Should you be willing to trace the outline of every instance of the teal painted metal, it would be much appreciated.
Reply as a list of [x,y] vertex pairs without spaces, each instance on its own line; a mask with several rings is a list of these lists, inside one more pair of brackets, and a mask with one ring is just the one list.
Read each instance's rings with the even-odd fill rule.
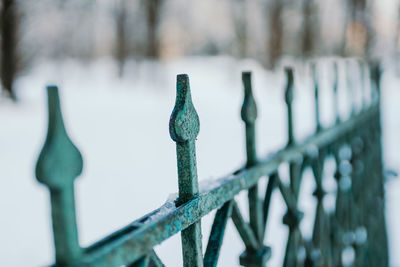
[[233,201],[229,201],[224,204],[217,212],[215,218],[211,231],[204,259],[204,265],[212,267],[217,265],[217,263],[225,232],[225,230],[229,217],[231,217]]
[[316,128],[316,132],[320,132],[322,128],[320,120],[320,110],[319,83],[319,78],[317,65],[316,64],[318,63],[314,63],[312,68],[313,70],[313,76],[314,92],[315,104]]
[[339,107],[338,92],[339,75],[338,62],[333,62],[333,86],[334,100],[333,98],[334,104],[333,102],[334,108],[335,122],[337,125],[340,121]]
[[[178,206],[199,195],[196,160],[195,141],[200,129],[199,119],[192,102],[189,83],[189,77],[185,74],[177,75],[177,96],[175,106],[170,119],[170,134],[172,139],[176,142],[176,146],[178,167],[178,177],[179,191]],[[201,226],[199,221],[183,230],[181,235],[183,256],[183,265],[187,267],[199,267],[203,266],[202,244]]]
[[58,90],[56,86],[47,86],[48,100],[48,108],[49,120],[47,136],[45,143],[39,157],[36,168],[36,174],[37,180],[48,187],[50,191],[51,203],[51,209],[56,257],[56,262],[58,265],[69,264],[79,259],[81,253],[81,249],[78,242],[78,233],[76,223],[74,193],[74,181],[82,171],[83,163],[81,154],[71,141],[68,136],[65,129],[61,112]]
[[293,74],[293,69],[291,68],[285,68],[286,79],[287,81],[285,92],[285,101],[287,108],[287,114],[288,134],[288,140],[287,145],[288,147],[294,145],[295,141],[294,138],[293,117],[292,104],[294,96],[293,95],[293,79],[294,81]]
[[[274,250],[263,244],[268,231],[267,224],[272,194],[277,189],[281,195],[287,208],[283,221],[288,227],[289,233],[283,266],[344,266],[342,252],[351,249],[356,253],[352,265],[357,266],[388,266],[387,236],[384,215],[383,167],[381,146],[380,111],[379,103],[381,71],[379,65],[373,65],[370,70],[372,92],[369,103],[365,102],[363,109],[346,120],[339,120],[337,94],[338,64],[334,63],[335,80],[333,86],[335,97],[334,109],[336,120],[334,126],[322,128],[316,114],[317,132],[301,143],[296,143],[293,126],[294,77],[292,68],[285,69],[287,79],[285,99],[287,110],[288,142],[284,148],[271,156],[258,158],[256,148],[256,130],[257,108],[252,88],[250,72],[243,72],[244,101],[240,112],[245,125],[247,160],[245,166],[231,175],[220,179],[218,185],[200,192],[198,184],[195,142],[200,128],[199,119],[192,102],[188,76],[183,74],[177,76],[177,97],[170,121],[170,136],[176,142],[179,194],[177,201],[168,203],[86,248],[79,246],[75,214],[74,193],[74,181],[82,170],[82,157],[67,135],[62,119],[57,86],[48,86],[49,121],[48,134],[37,163],[36,174],[38,180],[50,189],[56,266],[165,266],[152,248],[175,234],[181,232],[184,266],[217,266],[219,256],[228,220],[231,218],[245,246],[245,250],[239,257],[240,264],[247,267],[265,266]],[[304,215],[297,205],[303,174],[307,167],[311,169],[315,182],[314,196],[317,202],[312,236],[309,240],[303,236],[299,225]],[[324,186],[324,168],[327,158],[333,158],[336,163],[335,179],[337,183],[335,212],[328,212],[323,205],[326,192]],[[204,257],[202,249],[201,219],[210,212],[217,209]],[[249,222],[245,220],[234,198],[244,190],[248,190],[249,206]],[[288,163],[290,184],[283,183],[278,167]],[[268,182],[263,196],[259,195],[259,180],[268,177]],[[319,113],[318,85],[315,85],[316,112]]]
[[[264,266],[266,262],[270,257],[270,247],[263,247],[263,218],[262,203],[258,194],[258,185],[257,183],[248,189],[249,214],[250,220],[250,226],[257,241],[257,245],[255,249],[246,248],[246,250],[240,257],[240,264],[244,266]],[[241,117],[245,124],[246,145],[247,159],[246,168],[250,168],[256,165],[257,163],[255,124],[257,117],[257,109],[252,90],[251,77],[251,72],[244,72],[242,75],[244,90],[244,100],[241,111]]]

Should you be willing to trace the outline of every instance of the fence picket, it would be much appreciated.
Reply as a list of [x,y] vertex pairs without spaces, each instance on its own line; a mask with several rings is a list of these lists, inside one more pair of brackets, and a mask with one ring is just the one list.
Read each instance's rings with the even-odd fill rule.
[[81,154],[69,138],[64,125],[61,110],[58,89],[56,86],[47,86],[48,104],[48,130],[45,142],[38,159],[36,167],[36,176],[37,180],[47,186],[50,191],[51,209],[56,259],[56,264],[69,264],[80,258],[81,251],[78,240],[78,232],[76,222],[74,192],[74,181],[81,172],[83,164]]
[[[176,143],[177,154],[178,176],[179,192],[178,205],[182,204],[196,197],[199,193],[199,188],[198,184],[196,158],[195,141],[200,129],[199,119],[192,102],[188,75],[182,74],[177,76],[177,96],[175,106],[170,119],[170,133],[171,137]],[[191,267],[199,267],[203,266],[201,225],[199,220],[181,232],[183,257],[184,266]]]

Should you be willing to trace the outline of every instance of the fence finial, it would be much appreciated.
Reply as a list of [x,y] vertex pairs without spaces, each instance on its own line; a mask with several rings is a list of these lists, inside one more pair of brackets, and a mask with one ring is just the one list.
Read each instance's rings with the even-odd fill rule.
[[244,99],[241,110],[241,117],[245,124],[246,128],[246,138],[247,160],[247,168],[255,164],[257,160],[255,140],[255,122],[257,118],[257,108],[255,100],[253,95],[251,81],[251,72],[242,72],[242,79],[244,87]]
[[294,81],[293,74],[293,70],[290,66],[285,68],[286,77],[287,81],[285,91],[285,101],[287,108],[287,112],[288,132],[288,139],[287,146],[290,146],[294,144],[294,138],[293,119],[293,115],[292,104],[294,96],[293,93],[293,79]]
[[177,76],[177,95],[175,105],[170,119],[169,128],[171,138],[175,141],[177,146],[178,168],[179,190],[179,197],[178,202],[181,204],[193,198],[199,191],[198,184],[196,160],[195,141],[200,129],[199,118],[192,102],[188,75],[182,74]]
[[[179,195],[177,203],[179,205],[183,204],[189,201],[199,194],[196,159],[195,141],[198,134],[200,126],[199,122],[199,118],[193,105],[190,92],[189,77],[185,74],[181,74],[177,76],[177,95],[175,105],[170,119],[169,128],[171,138],[176,142],[178,173],[178,177]],[[203,267],[203,262],[201,235],[201,229],[200,220],[181,232],[183,258],[185,267]]]
[[380,87],[382,72],[379,62],[373,62],[370,66],[371,87],[371,97],[372,101],[380,101]]
[[177,94],[175,106],[170,119],[170,134],[172,139],[176,142],[183,142],[193,140],[195,140],[199,132],[200,127],[199,120],[197,113],[193,105],[191,95],[189,83],[189,79],[188,75],[184,74],[177,75]]
[[48,129],[46,140],[39,157],[36,168],[36,174],[37,180],[52,189],[61,189],[67,184],[72,183],[82,171],[83,163],[82,157],[79,151],[69,138],[64,125],[60,105],[58,89],[56,86],[47,86],[48,102],[48,112],[49,116]]
[[257,108],[253,94],[252,90],[251,79],[251,72],[243,72],[242,75],[242,79],[244,87],[244,100],[241,111],[241,117],[244,122],[249,124],[253,124],[255,121],[257,117]]
[[48,130],[46,140],[38,159],[36,167],[36,176],[37,180],[47,186],[50,190],[54,241],[56,253],[56,263],[62,264],[71,263],[79,257],[81,250],[78,240],[78,236],[75,213],[74,188],[74,181],[82,171],[83,163],[82,157],[79,151],[69,138],[64,126],[60,105],[58,90],[56,86],[47,86],[48,102],[48,111],[49,115]]

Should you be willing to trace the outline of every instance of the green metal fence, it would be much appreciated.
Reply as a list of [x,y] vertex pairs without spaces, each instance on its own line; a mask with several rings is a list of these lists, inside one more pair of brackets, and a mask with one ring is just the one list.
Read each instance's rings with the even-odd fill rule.
[[[384,215],[384,199],[379,96],[379,88],[381,73],[379,66],[370,67],[371,87],[369,101],[364,101],[361,109],[352,108],[352,114],[347,120],[341,120],[338,111],[337,74],[332,88],[335,96],[333,100],[336,122],[329,128],[322,127],[319,117],[319,85],[315,78],[315,112],[316,126],[315,133],[303,142],[297,143],[294,135],[292,108],[294,81],[292,68],[285,68],[287,83],[284,96],[287,108],[288,140],[285,147],[271,156],[264,158],[257,158],[255,133],[257,114],[256,103],[252,93],[251,72],[243,72],[244,101],[240,113],[244,122],[246,137],[247,161],[244,167],[231,175],[220,179],[213,187],[203,191],[199,189],[197,176],[195,143],[199,130],[199,118],[192,103],[188,75],[177,75],[177,95],[169,126],[170,136],[176,143],[178,170],[179,197],[92,245],[84,248],[79,245],[74,203],[74,181],[81,172],[83,163],[81,154],[69,139],[63,123],[57,86],[47,87],[49,115],[48,134],[37,163],[36,174],[38,181],[46,185],[50,190],[56,266],[165,266],[152,248],[177,233],[181,232],[183,260],[183,266],[216,266],[226,227],[227,221],[232,220],[245,246],[245,251],[238,257],[242,266],[266,266],[271,255],[273,244],[264,244],[264,238],[268,233],[267,223],[273,190],[279,190],[288,209],[282,221],[288,228],[289,232],[283,266],[388,266],[387,238]],[[317,202],[312,238],[306,241],[299,227],[303,214],[298,207],[299,191],[305,169],[311,169],[316,186],[313,194]],[[335,180],[337,184],[335,209],[331,213],[324,208],[323,203],[326,192],[323,185],[324,177],[324,165],[329,157],[336,162]],[[213,210],[217,210],[205,252],[202,247],[201,219]],[[248,191],[249,223],[245,220],[234,198],[243,191]],[[290,184],[284,183],[277,169],[283,164],[289,164]],[[268,180],[263,196],[259,195],[259,180],[266,175]],[[350,250],[355,256],[349,261],[342,255]],[[361,97],[365,100],[368,86],[364,83]]]

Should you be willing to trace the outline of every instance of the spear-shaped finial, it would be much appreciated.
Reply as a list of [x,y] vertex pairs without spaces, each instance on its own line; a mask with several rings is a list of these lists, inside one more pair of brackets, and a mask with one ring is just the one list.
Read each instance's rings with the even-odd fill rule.
[[293,74],[293,70],[291,67],[287,67],[286,69],[285,67],[286,79],[287,81],[285,91],[285,101],[287,108],[287,113],[288,133],[288,139],[287,146],[292,146],[295,142],[294,137],[293,120],[293,116],[292,103],[294,98],[293,87],[293,80],[294,82]]
[[[199,194],[196,159],[195,141],[200,129],[199,118],[192,102],[189,83],[189,77],[185,74],[177,75],[177,95],[175,105],[170,119],[169,128],[170,136],[176,143],[178,174],[179,197],[177,204],[181,205],[189,201]],[[201,236],[201,227],[200,221],[193,224],[181,232],[183,259],[184,267],[203,267],[203,262]]]
[[246,138],[247,160],[247,167],[254,165],[257,161],[256,149],[255,132],[255,122],[257,118],[257,108],[255,100],[253,95],[251,81],[251,72],[242,72],[242,79],[244,87],[244,99],[241,110],[241,117],[245,124],[246,128]]
[[75,261],[81,255],[81,249],[79,245],[77,228],[76,223],[74,193],[74,181],[82,171],[83,163],[82,157],[79,151],[72,142],[68,136],[63,122],[58,91],[56,86],[47,86],[48,102],[48,111],[49,115],[48,130],[46,140],[38,159],[36,167],[36,176],[37,180],[49,188],[51,196],[51,203],[53,230],[57,264],[67,264]]
[[199,122],[199,118],[195,109],[193,105],[191,95],[189,83],[189,78],[187,74],[181,74],[177,76],[177,95],[174,109],[171,116],[170,121],[170,134],[172,139],[176,142],[194,141],[199,133],[200,126]]
[[370,66],[371,87],[371,99],[378,101],[379,101],[380,97],[380,85],[382,73],[381,67],[379,63],[380,62],[373,62]]
[[179,203],[183,203],[189,200],[199,193],[198,184],[195,145],[195,141],[200,129],[199,118],[192,102],[189,83],[189,77],[185,74],[177,75],[177,95],[175,105],[170,119],[169,128],[170,135],[177,145],[178,168],[179,190]]

